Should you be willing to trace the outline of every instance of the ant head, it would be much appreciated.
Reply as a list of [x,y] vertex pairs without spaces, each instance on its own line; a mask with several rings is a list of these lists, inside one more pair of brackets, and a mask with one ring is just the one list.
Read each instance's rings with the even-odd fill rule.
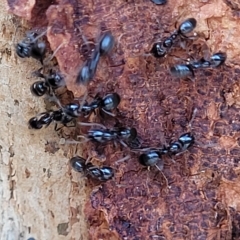
[[217,67],[222,65],[226,61],[227,57],[226,53],[219,52],[214,54],[213,54],[210,59],[211,63],[212,68],[213,67]]
[[41,129],[43,126],[43,124],[39,122],[37,117],[35,117],[31,118],[28,122],[29,124],[29,128],[36,129]]
[[30,55],[31,53],[30,54],[31,49],[30,51],[31,47],[29,42],[29,44],[27,43],[21,42],[17,44],[16,47],[16,52],[19,57],[23,58],[30,57]]
[[45,83],[45,81],[38,81],[34,83],[33,83],[30,88],[32,94],[38,97],[40,97],[44,95],[46,92],[47,94],[48,88]]
[[161,58],[165,56],[166,54],[166,49],[162,47],[162,43],[161,42],[158,42],[154,43],[154,44],[151,50],[150,51],[151,54],[156,58]]
[[77,172],[82,172],[86,169],[86,165],[85,164],[86,160],[83,158],[78,156],[74,156],[76,157],[71,158],[69,162],[72,168]]
[[104,109],[108,111],[111,110],[116,109],[119,104],[121,100],[120,96],[117,93],[114,93],[106,95],[103,99],[102,106]]
[[187,34],[193,31],[197,24],[197,22],[195,18],[190,18],[186,20],[182,23],[181,24],[179,27],[179,33],[183,35]]
[[155,151],[149,151],[149,152],[141,154],[139,157],[139,163],[145,166],[154,166],[158,163],[157,162],[161,160],[161,158],[159,157],[161,157],[159,153]]

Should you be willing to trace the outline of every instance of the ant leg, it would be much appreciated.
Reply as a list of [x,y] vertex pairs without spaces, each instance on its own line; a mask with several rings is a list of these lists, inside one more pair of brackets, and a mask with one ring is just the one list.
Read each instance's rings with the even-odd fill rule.
[[122,158],[118,160],[114,163],[115,165],[123,162],[130,159],[130,155],[126,155],[128,156]]
[[64,126],[57,128],[58,124],[56,122],[54,129],[56,131],[58,131],[64,127]]
[[32,71],[32,76],[35,77],[39,77],[45,79],[45,75],[41,73],[41,70],[43,70],[43,67],[42,67],[37,70],[33,72]]
[[[175,164],[176,164],[176,162],[172,157],[170,153],[167,154],[167,155],[171,161]],[[174,154],[177,156],[178,156],[178,154]],[[180,154],[183,152],[179,153]]]
[[169,188],[168,180],[165,175],[162,171],[162,168],[160,167],[156,164],[155,166],[161,173],[166,183],[167,188]]
[[196,109],[198,108],[194,108],[193,111],[192,116],[189,122],[188,127],[188,128],[192,129],[192,123],[194,120],[196,116],[198,110]]
[[121,144],[125,147],[127,148],[129,146],[121,140],[119,141],[120,143]]
[[116,117],[116,114],[114,114],[102,108],[101,110],[107,114],[113,117]]
[[90,156],[89,155],[85,162],[85,165],[89,162],[92,157]]
[[81,126],[98,126],[105,129],[107,128],[103,125],[98,123],[91,123],[80,122],[76,123],[79,124]]
[[46,34],[48,29],[47,29],[33,39],[29,41],[34,42]]

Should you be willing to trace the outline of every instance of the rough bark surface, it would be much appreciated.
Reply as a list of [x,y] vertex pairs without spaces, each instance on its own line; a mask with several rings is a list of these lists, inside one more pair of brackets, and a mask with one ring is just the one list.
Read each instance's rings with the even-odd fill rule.
[[[36,225],[44,223],[45,235],[48,229],[61,229],[61,233],[67,238],[82,226],[80,206],[84,205],[89,225],[90,239],[130,239],[134,240],[157,239],[210,239],[240,239],[239,165],[240,145],[239,96],[240,92],[239,79],[239,48],[238,43],[239,7],[232,1],[171,1],[165,6],[158,6],[147,0],[139,2],[133,1],[70,1],[60,0],[50,6],[44,1],[39,1],[28,18],[39,23],[38,27],[48,25],[47,38],[53,51],[62,43],[64,43],[56,55],[61,70],[66,76],[67,87],[78,97],[84,90],[74,83],[80,67],[87,57],[85,38],[89,41],[96,42],[101,31],[111,30],[116,40],[116,46],[111,55],[101,59],[95,78],[88,87],[89,92],[93,95],[99,92],[103,95],[108,92],[116,91],[122,97],[119,109],[121,116],[120,120],[125,126],[136,127],[144,146],[163,146],[178,138],[183,133],[189,130],[188,126],[194,107],[198,110],[190,128],[196,139],[196,144],[186,152],[174,157],[175,163],[168,157],[164,158],[164,175],[155,168],[148,171],[137,162],[138,155],[110,144],[100,153],[94,144],[89,143],[84,146],[83,157],[93,156],[95,163],[116,166],[116,174],[114,179],[106,183],[100,188],[96,188],[88,195],[95,183],[88,180],[88,194],[79,196],[80,190],[85,190],[79,176],[69,171],[66,165],[66,159],[57,155],[67,153],[69,157],[75,154],[74,147],[63,146],[45,163],[51,166],[43,167],[42,154],[45,142],[39,143],[31,150],[42,159],[36,162],[26,161],[21,149],[12,150],[14,141],[6,144],[11,160],[10,171],[16,173],[11,179],[11,186],[16,187],[16,183],[30,181],[32,191],[40,193],[46,188],[50,196],[41,195],[45,207],[42,212],[43,217],[58,219],[57,223],[48,228],[47,223],[43,221]],[[174,78],[169,74],[168,67],[183,61],[190,57],[198,59],[206,55],[206,44],[210,53],[225,51],[228,57],[225,65],[217,69],[207,69],[196,71],[195,81],[187,81]],[[150,49],[153,42],[168,36],[174,29],[175,21],[181,22],[188,17],[196,17],[198,24],[196,30],[199,34],[197,39],[182,39],[176,43],[166,58],[161,60],[144,56]],[[11,92],[12,96],[29,96],[29,101],[23,103],[19,100],[13,110],[25,106],[22,117],[27,119],[27,113],[33,114],[41,111],[39,101],[35,101],[28,91],[19,90],[19,83]],[[26,126],[21,141],[22,145],[27,134],[31,135],[31,140],[26,141],[29,149],[29,142],[40,136],[49,141],[58,142],[60,137],[50,128],[39,132],[29,131]],[[27,201],[17,205],[23,213],[30,200],[25,193],[16,198],[17,190],[11,200],[26,197]],[[127,155],[131,155],[130,160],[117,164],[116,160]],[[44,184],[34,190],[31,178]],[[12,11],[21,16],[23,12],[9,4]],[[15,171],[23,157],[24,163],[22,170]],[[19,128],[20,117],[18,112],[17,124],[12,126],[14,130]],[[47,20],[39,9],[46,9]],[[90,121],[101,121],[97,116],[93,116]],[[40,166],[46,170],[39,176]],[[33,6],[29,0],[29,12]],[[33,62],[27,60],[20,63],[23,64]],[[107,120],[101,123],[112,125]],[[79,232],[75,239],[82,238]],[[32,100],[32,111],[28,109]],[[59,204],[50,205],[52,201]],[[59,188],[56,184],[62,181]]]
[[[20,239],[25,240],[31,236],[38,240],[43,239],[87,239],[86,232],[87,228],[84,219],[82,211],[82,207],[85,203],[85,184],[81,176],[69,174],[68,160],[69,149],[59,149],[58,143],[60,138],[54,130],[53,126],[37,131],[30,130],[27,125],[28,119],[38,113],[47,110],[43,98],[37,98],[32,95],[29,86],[38,79],[32,77],[32,72],[40,68],[40,64],[36,61],[32,59],[21,59],[15,55],[14,38],[16,42],[22,39],[28,29],[25,21],[7,12],[7,5],[0,1],[0,79],[1,85],[0,102],[1,121],[0,139],[0,240],[15,240]],[[77,194],[77,198],[72,198],[72,194]]]

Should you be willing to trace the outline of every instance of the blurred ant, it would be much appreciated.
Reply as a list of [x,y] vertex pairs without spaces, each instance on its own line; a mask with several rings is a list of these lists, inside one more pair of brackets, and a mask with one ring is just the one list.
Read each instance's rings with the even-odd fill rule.
[[[55,111],[45,112],[41,113],[36,116],[32,118],[28,121],[30,128],[35,129],[41,129],[45,124],[45,127],[48,127],[53,121],[58,122],[68,127],[70,127],[66,125],[73,120],[73,117],[72,117],[68,115],[61,109]],[[57,127],[57,123],[55,126],[55,130],[57,131],[60,129],[58,128]],[[76,125],[71,125],[74,126]]]
[[39,37],[40,39],[44,34],[45,36],[46,31],[44,31],[44,32],[38,35],[37,33],[33,32],[29,32],[26,34],[26,38],[19,42],[16,46],[16,52],[19,57],[23,58],[32,57],[38,60],[43,64],[43,60],[45,56],[46,50],[46,45],[43,41],[39,41]]
[[94,76],[96,72],[99,61],[101,56],[103,56],[107,54],[113,49],[115,41],[114,38],[110,32],[105,32],[100,38],[99,42],[96,46],[90,58],[86,61],[78,74],[76,81],[77,84],[80,84],[87,85]]
[[114,176],[114,172],[113,168],[107,166],[99,167],[95,166],[91,163],[86,163],[86,161],[88,161],[83,158],[78,156],[74,156],[76,157],[71,158],[69,162],[72,168],[77,172],[85,173],[85,175],[89,175],[92,178],[101,181],[107,181],[113,178]]
[[187,38],[186,34],[187,34],[193,31],[197,24],[197,23],[196,19],[192,18],[190,18],[181,23],[177,30],[176,30],[167,38],[162,42],[155,42],[150,52],[155,58],[160,58],[164,57],[179,37],[183,37]]
[[76,117],[83,116],[81,115],[87,116],[92,112],[93,112],[98,108],[110,115],[114,115],[109,111],[116,109],[119,104],[121,99],[119,95],[116,93],[111,93],[102,98],[98,96],[96,96],[94,101],[91,103],[90,104],[86,103],[81,106],[80,104],[76,103],[72,103],[65,105],[64,109],[65,113],[69,115],[69,116]]
[[181,64],[173,66],[170,69],[170,71],[173,76],[183,78],[190,77],[190,78],[195,76],[194,71],[194,69],[211,68],[215,68],[221,66],[225,62],[227,57],[226,54],[226,53],[225,53],[220,52],[216,53],[211,56],[209,61],[208,61],[203,58],[198,61],[196,61],[190,62],[186,64]]
[[64,79],[62,75],[60,73],[56,72],[51,69],[49,75],[45,75],[39,72],[42,68],[35,72],[35,74],[36,76],[44,79],[44,81],[37,81],[31,85],[30,89],[33,95],[40,97],[44,95],[45,94],[49,94],[50,96],[54,96],[54,92],[56,89],[61,87],[65,85]]

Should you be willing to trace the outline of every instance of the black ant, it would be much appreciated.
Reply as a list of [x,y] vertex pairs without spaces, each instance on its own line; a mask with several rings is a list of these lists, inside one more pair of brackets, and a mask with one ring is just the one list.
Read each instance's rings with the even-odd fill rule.
[[161,157],[165,154],[173,155],[174,154],[178,154],[183,152],[189,148],[194,142],[194,136],[189,133],[185,133],[179,137],[178,141],[172,143],[167,147],[156,149],[158,148],[154,149],[149,148],[146,152],[141,154],[138,159],[139,163],[144,166],[149,167],[155,166],[161,173],[165,180],[168,187],[168,181],[166,177],[163,173],[162,171],[164,166],[164,163]]
[[179,28],[176,30],[167,38],[162,42],[155,42],[150,52],[153,56],[157,58],[161,58],[165,56],[167,53],[167,52],[173,45],[176,41],[179,36],[181,36],[187,38],[186,34],[187,34],[193,31],[197,24],[197,23],[196,19],[192,18],[189,18],[180,24]]
[[74,117],[78,117],[82,115],[86,116],[93,112],[98,108],[102,110],[108,114],[111,115],[113,114],[109,112],[115,109],[116,109],[119,104],[121,99],[119,95],[116,93],[110,93],[112,94],[108,94],[104,97],[103,98],[99,97],[95,97],[95,100],[91,103],[90,104],[86,103],[81,106],[80,104],[76,103],[72,103],[65,105],[64,110],[68,115]]
[[85,62],[78,75],[76,81],[76,83],[80,84],[87,85],[89,82],[94,76],[96,72],[99,61],[101,56],[108,54],[112,49],[114,46],[114,38],[110,32],[106,32],[100,37],[100,41],[99,42],[96,46],[90,58]]
[[51,69],[49,75],[46,75],[46,76],[41,73],[40,72],[41,68],[39,71],[35,73],[38,77],[43,78],[44,78],[44,81],[37,81],[31,85],[30,89],[34,96],[40,97],[47,93],[51,96],[52,95],[54,95],[54,90],[65,85],[63,76],[59,73],[52,70]]
[[45,56],[46,50],[46,45],[44,42],[40,41],[39,42],[39,38],[43,36],[46,32],[46,31],[39,35],[37,33],[33,32],[28,32],[26,38],[24,39],[16,45],[16,52],[19,57],[23,58],[32,57],[38,60],[43,64],[43,60]]
[[93,142],[104,143],[111,141],[119,140],[122,145],[127,146],[125,143],[126,142],[130,142],[134,141],[137,137],[137,130],[134,128],[122,127],[118,127],[120,128],[108,129],[90,129],[87,134],[87,138]]
[[72,143],[76,144],[83,143],[90,141],[100,144],[105,144],[111,141],[116,142],[114,141],[118,141],[125,147],[129,147],[129,144],[137,139],[137,131],[135,128],[123,127],[116,127],[112,129],[107,129],[104,125],[96,123],[89,123],[79,122],[78,124],[81,126],[100,126],[100,128],[95,128],[88,130],[86,135],[80,135],[77,137],[86,139],[84,140],[86,141],[68,141],[68,143]]
[[189,133],[182,134],[178,139],[178,140],[172,143],[167,147],[153,149],[149,148],[149,150],[147,152],[140,155],[139,160],[140,163],[145,166],[154,166],[161,158],[161,156],[165,154],[174,155],[181,153],[185,151],[191,146],[193,145],[194,141],[195,140],[193,135],[192,134],[188,132]]
[[107,166],[99,167],[95,166],[91,163],[87,163],[86,165],[86,161],[84,158],[77,156],[74,157],[69,160],[71,167],[77,172],[85,173],[85,175],[88,175],[94,179],[101,181],[107,181],[113,178],[114,176],[114,172],[113,168]]
[[216,53],[211,56],[209,61],[208,61],[204,59],[203,58],[198,61],[189,62],[188,64],[182,64],[176,65],[170,68],[170,71],[173,76],[183,78],[189,77],[193,77],[195,76],[194,71],[194,69],[205,68],[215,68],[221,66],[225,62],[227,57],[225,53],[219,52],[217,53]]
[[[65,126],[67,126],[67,124],[73,120],[73,117],[72,117],[67,114],[61,109],[59,109],[59,110],[47,112],[44,112],[39,114],[35,117],[32,118],[28,121],[30,128],[37,129],[41,129],[45,124],[45,127],[48,127],[53,121],[58,122],[59,122]],[[60,129],[57,129],[57,124],[55,127],[56,132],[58,130]]]

